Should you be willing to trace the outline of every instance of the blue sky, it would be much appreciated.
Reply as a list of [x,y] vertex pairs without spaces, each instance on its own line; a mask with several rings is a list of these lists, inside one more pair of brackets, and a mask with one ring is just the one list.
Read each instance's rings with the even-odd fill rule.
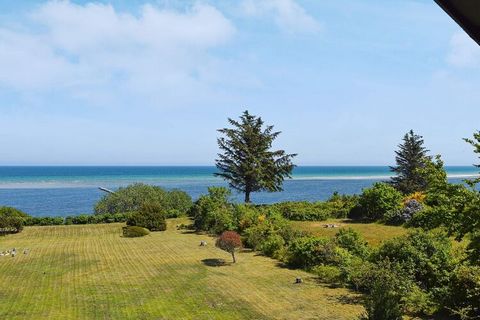
[[212,165],[217,152],[216,130],[226,125],[226,117],[236,117],[246,108],[283,132],[275,145],[298,155],[296,163],[306,165],[382,165],[393,163],[395,147],[410,128],[424,136],[428,148],[435,154],[440,153],[448,165],[468,165],[477,161],[470,147],[461,140],[480,128],[480,48],[432,1],[391,0],[387,1],[330,0],[148,1],[46,1],[0,1],[0,164],[18,165],[39,164],[179,164]]

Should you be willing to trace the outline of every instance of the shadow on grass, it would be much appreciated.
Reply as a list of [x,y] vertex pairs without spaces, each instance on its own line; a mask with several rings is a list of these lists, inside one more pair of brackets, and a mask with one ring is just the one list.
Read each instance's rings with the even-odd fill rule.
[[217,267],[230,265],[232,263],[228,263],[223,259],[215,258],[211,258],[209,259],[205,259],[201,260],[204,265],[211,267]]
[[360,304],[364,301],[364,297],[360,295],[340,295],[335,299],[338,303],[343,304],[352,305],[356,305]]

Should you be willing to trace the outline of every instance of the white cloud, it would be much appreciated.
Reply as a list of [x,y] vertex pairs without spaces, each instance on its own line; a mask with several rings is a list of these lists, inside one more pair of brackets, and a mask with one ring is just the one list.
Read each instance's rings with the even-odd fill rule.
[[242,5],[243,12],[249,16],[263,17],[268,16],[272,17],[277,25],[286,32],[291,33],[318,32],[321,28],[319,22],[317,21],[305,11],[306,10],[293,0],[243,0]]
[[468,35],[463,32],[460,32],[453,35],[450,41],[450,52],[448,53],[447,60],[451,65],[458,67],[480,67],[480,46],[473,41]]
[[182,12],[158,8],[150,5],[143,6],[138,16],[116,11],[114,7],[97,3],[78,5],[65,1],[51,1],[41,6],[20,23],[21,28],[0,27],[0,88],[14,89],[23,92],[42,92],[54,89],[71,91],[74,96],[93,98],[97,95],[105,95],[105,89],[117,89],[111,96],[120,95],[125,91],[136,94],[142,94],[148,98],[181,94],[183,90],[202,87],[213,77],[203,77],[203,66],[215,60],[208,50],[222,45],[232,38],[235,29],[231,22],[220,12],[210,5],[198,4]]

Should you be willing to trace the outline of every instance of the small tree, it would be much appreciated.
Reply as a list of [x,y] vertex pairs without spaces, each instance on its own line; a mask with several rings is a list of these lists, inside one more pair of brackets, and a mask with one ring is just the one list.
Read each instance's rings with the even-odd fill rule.
[[165,231],[166,229],[165,211],[160,204],[156,203],[145,203],[141,205],[139,210],[131,214],[127,221],[127,226],[136,226],[145,228],[151,231]]
[[242,247],[242,242],[239,234],[233,231],[224,231],[217,240],[216,242],[216,246],[223,250],[228,252],[232,254],[233,263],[235,263],[236,262],[235,253],[236,250]]
[[396,166],[390,167],[390,170],[397,175],[391,178],[391,184],[398,190],[405,194],[410,194],[417,191],[423,191],[426,187],[426,182],[423,176],[418,169],[425,167],[425,159],[429,158],[427,155],[428,150],[423,146],[424,142],[423,137],[415,134],[412,129],[403,137],[403,142],[398,146],[400,150],[396,151]]
[[282,191],[282,185],[285,177],[289,177],[294,167],[292,159],[297,154],[286,154],[284,150],[271,150],[273,141],[277,138],[280,132],[273,132],[273,126],[267,126],[263,128],[264,123],[262,119],[253,115],[250,115],[248,111],[244,111],[239,122],[229,118],[228,121],[235,128],[223,128],[218,131],[226,136],[217,139],[219,147],[223,153],[218,154],[219,159],[216,160],[216,165],[220,172],[214,174],[223,178],[228,181],[231,187],[245,194],[245,203],[250,202],[250,193],[264,190],[271,192]]
[[[474,147],[474,153],[479,154],[480,154],[480,131],[476,131],[478,132],[473,133],[473,139],[466,138],[462,139]],[[480,182],[480,178],[475,178],[477,179],[466,180],[466,181],[469,185],[473,187],[475,185]],[[475,167],[480,168],[480,164],[474,164]]]

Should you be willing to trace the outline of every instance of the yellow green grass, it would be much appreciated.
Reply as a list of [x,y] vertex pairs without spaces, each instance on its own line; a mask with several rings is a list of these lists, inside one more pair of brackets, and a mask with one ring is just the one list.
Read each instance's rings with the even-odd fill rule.
[[[306,231],[315,235],[322,236],[333,237],[338,232],[340,228],[351,228],[359,232],[370,245],[374,246],[378,246],[381,242],[394,237],[406,234],[408,230],[402,227],[385,225],[376,223],[357,223],[350,220],[334,219],[325,221],[315,222],[306,221],[292,222],[293,225],[300,230]],[[340,226],[339,228],[325,228],[325,224],[334,224]]]
[[[304,272],[280,267],[277,261],[249,252],[238,253],[238,263],[215,266],[219,258],[229,262],[231,258],[229,254],[214,247],[212,237],[175,230],[175,225],[186,221],[170,220],[167,231],[154,233],[142,238],[121,238],[121,224],[86,225],[81,226],[28,227],[21,233],[0,238],[0,251],[15,247],[19,253],[16,257],[0,257],[0,319],[338,319],[355,319],[362,311],[362,307],[357,304],[358,296],[345,289],[328,287],[317,282],[313,276]],[[307,280],[301,285],[292,283],[297,275]],[[199,247],[200,240],[207,240],[208,247]],[[30,248],[29,255],[22,254],[23,248]]]

